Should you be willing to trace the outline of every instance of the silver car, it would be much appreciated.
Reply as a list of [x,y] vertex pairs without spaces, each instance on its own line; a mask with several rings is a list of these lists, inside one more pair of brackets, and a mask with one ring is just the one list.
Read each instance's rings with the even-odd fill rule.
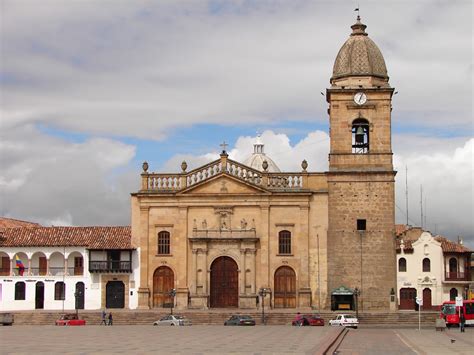
[[159,320],[154,322],[153,325],[156,326],[183,326],[190,325],[192,324],[190,320],[183,316],[177,315],[169,315],[165,316]]

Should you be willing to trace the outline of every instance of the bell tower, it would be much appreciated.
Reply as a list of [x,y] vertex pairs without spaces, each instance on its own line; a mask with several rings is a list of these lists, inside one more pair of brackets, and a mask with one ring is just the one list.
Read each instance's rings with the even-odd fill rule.
[[394,221],[394,178],[396,173],[393,169],[391,142],[391,101],[394,89],[390,87],[384,58],[378,47],[368,36],[365,30],[367,26],[362,24],[358,15],[350,36],[341,48],[335,60],[333,71],[326,97],[329,104],[330,134],[330,145],[328,183],[329,196],[328,259],[328,292],[343,287],[354,291],[352,299],[347,295],[343,297],[334,292],[331,296],[332,309],[342,309],[350,304],[351,309],[357,307],[359,311],[388,310],[395,307],[393,292],[396,288]]

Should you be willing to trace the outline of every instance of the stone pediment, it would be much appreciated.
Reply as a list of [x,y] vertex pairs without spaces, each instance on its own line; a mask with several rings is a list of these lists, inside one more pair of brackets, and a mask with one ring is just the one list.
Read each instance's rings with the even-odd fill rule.
[[209,179],[201,182],[181,192],[183,194],[233,194],[237,195],[242,194],[255,194],[268,193],[268,191],[259,186],[257,186],[249,182],[237,178],[224,173]]

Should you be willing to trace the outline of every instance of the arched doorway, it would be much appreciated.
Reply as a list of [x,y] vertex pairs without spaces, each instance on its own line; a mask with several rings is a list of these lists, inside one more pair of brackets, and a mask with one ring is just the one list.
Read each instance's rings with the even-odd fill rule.
[[274,278],[274,308],[296,308],[296,275],[293,269],[287,266],[282,266],[276,270]]
[[106,287],[106,308],[124,308],[125,302],[125,284],[121,281],[108,281]]
[[238,307],[238,267],[236,262],[232,258],[225,256],[217,258],[212,264],[211,267],[210,294],[210,306],[214,308],[221,308]]
[[400,291],[400,304],[399,309],[404,310],[415,310],[416,306],[416,300],[417,292],[415,288],[401,288]]
[[455,301],[455,300],[458,295],[458,290],[455,288],[451,288],[449,294],[450,292],[450,301]]
[[160,307],[164,307],[168,308],[172,305],[169,304],[174,302],[169,292],[174,288],[174,273],[171,268],[165,266],[161,266],[155,270],[153,277],[153,307],[157,308]]
[[44,307],[44,283],[40,281],[41,282],[37,282],[35,286],[35,309],[43,309]]
[[84,309],[85,290],[85,286],[83,282],[77,282],[75,288],[75,305],[76,309]]
[[425,310],[431,310],[432,306],[432,293],[430,288],[426,288],[424,289],[423,290],[423,304],[422,308]]

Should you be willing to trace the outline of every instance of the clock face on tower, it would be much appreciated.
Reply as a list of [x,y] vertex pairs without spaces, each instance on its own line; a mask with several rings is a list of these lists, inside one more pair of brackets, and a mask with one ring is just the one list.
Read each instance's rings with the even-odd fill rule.
[[366,94],[362,92],[359,92],[354,95],[354,102],[358,105],[362,105],[366,103],[367,99],[367,98]]

